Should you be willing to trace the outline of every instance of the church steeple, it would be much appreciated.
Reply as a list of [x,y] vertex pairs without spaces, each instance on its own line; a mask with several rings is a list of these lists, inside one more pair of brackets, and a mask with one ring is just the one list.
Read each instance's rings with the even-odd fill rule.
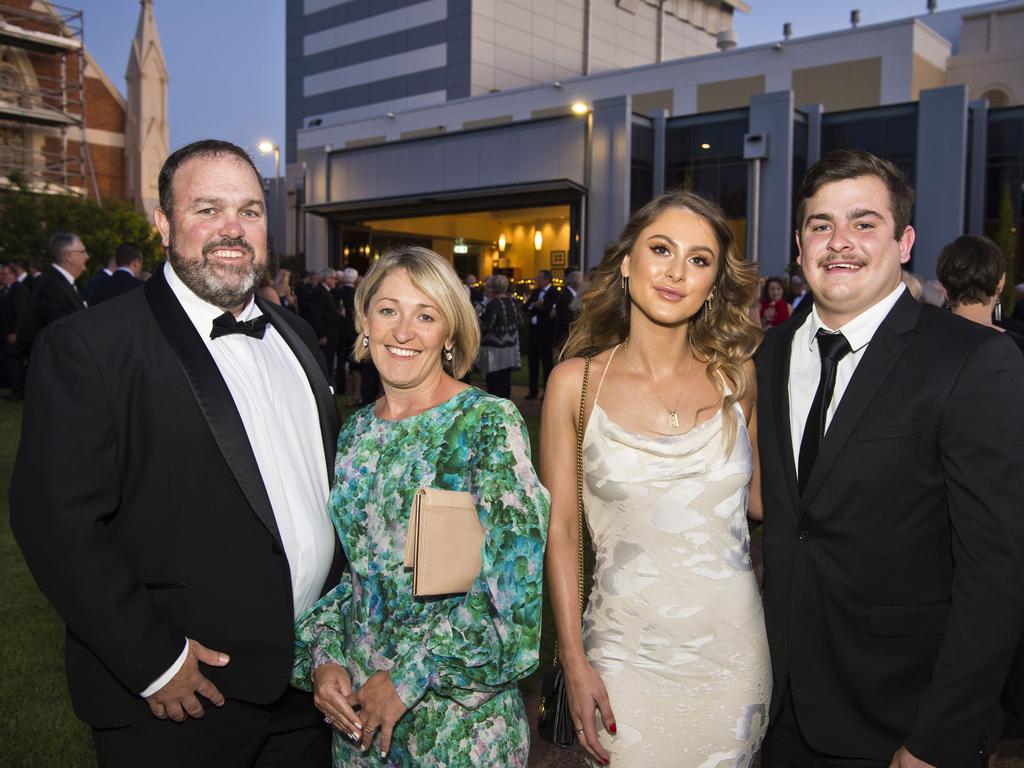
[[144,210],[150,218],[158,200],[157,182],[159,171],[169,152],[169,132],[167,114],[167,98],[168,76],[153,10],[153,0],[140,0],[141,8],[126,71],[128,93],[125,138],[125,189],[139,210]]

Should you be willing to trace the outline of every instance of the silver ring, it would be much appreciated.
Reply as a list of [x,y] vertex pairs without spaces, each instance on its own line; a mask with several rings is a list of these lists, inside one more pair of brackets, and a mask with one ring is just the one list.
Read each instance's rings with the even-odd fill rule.
[[575,732],[578,734],[582,734],[586,731],[585,730],[584,728],[580,728]]
[[324,723],[328,724],[332,724],[332,719],[330,715],[325,715],[323,721]]

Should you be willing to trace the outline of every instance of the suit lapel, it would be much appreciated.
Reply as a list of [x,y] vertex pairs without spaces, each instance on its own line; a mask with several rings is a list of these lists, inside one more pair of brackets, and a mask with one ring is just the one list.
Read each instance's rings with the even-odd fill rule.
[[790,424],[790,411],[788,387],[793,338],[801,322],[790,321],[779,328],[780,337],[777,342],[772,361],[772,413],[776,415],[777,422],[775,431],[778,441],[778,447],[791,500],[793,510],[798,507],[799,495]]
[[338,428],[338,414],[332,391],[321,366],[310,349],[301,339],[298,334],[276,309],[259,297],[255,300],[259,309],[269,316],[271,324],[283,338],[297,358],[307,377],[317,406],[327,468],[328,487],[332,487],[334,480],[334,460]]
[[921,310],[920,306],[908,291],[904,291],[869,343],[863,359],[858,365],[828,427],[802,499],[802,512],[806,510],[820,489],[843,448],[862,418],[864,412],[909,342],[905,335],[915,327]]
[[281,539],[268,495],[245,429],[231,394],[207,348],[167,283],[161,267],[144,286],[147,301],[159,327],[181,364],[183,371],[222,454],[243,493],[257,516],[278,543]]

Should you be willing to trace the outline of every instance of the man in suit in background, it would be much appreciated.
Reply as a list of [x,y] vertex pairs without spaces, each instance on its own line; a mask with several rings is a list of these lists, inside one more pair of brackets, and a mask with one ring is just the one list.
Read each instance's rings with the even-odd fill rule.
[[83,295],[89,306],[93,306],[99,302],[97,300],[100,288],[113,276],[117,268],[116,255],[116,251],[108,261],[107,265],[98,271],[87,281],[83,290]]
[[90,301],[90,306],[94,306],[129,291],[142,286],[144,282],[138,277],[142,267],[142,253],[140,248],[133,243],[122,243],[115,249],[114,260],[116,267],[113,273],[109,278],[96,288],[94,299]]
[[537,286],[527,299],[526,305],[528,321],[528,393],[525,399],[536,399],[539,395],[539,389],[544,386],[553,367],[553,348],[557,326],[557,313],[558,291],[552,284],[552,274],[549,270],[543,269],[538,271],[536,279]]
[[76,714],[92,726],[100,766],[319,766],[329,765],[330,734],[309,695],[288,687],[294,658],[294,620],[337,583],[343,561],[326,508],[338,428],[337,412],[314,336],[299,317],[253,296],[267,262],[266,211],[260,177],[244,149],[209,139],[172,152],[161,171],[156,219],[168,259],[143,288],[46,328],[33,354],[21,441],[11,484],[11,525],[37,583],[67,623],[67,679]]
[[35,282],[31,312],[33,337],[51,323],[86,308],[87,304],[74,283],[85,269],[89,257],[87,250],[77,234],[65,232],[56,232],[49,239],[49,249],[53,262]]
[[31,304],[31,293],[25,282],[27,274],[22,263],[14,261],[5,268],[9,271],[9,285],[0,302],[0,327],[2,331],[3,354],[8,382],[11,388],[10,400],[21,400],[24,395],[25,373],[25,361],[22,348],[18,340],[18,330],[28,316]]
[[1024,449],[1024,361],[1013,343],[998,333],[913,300],[901,282],[901,265],[908,261],[915,234],[909,223],[914,194],[894,165],[862,151],[833,151],[809,169],[798,194],[797,240],[803,272],[814,298],[812,309],[769,331],[758,356],[758,433],[764,518],[765,610],[775,685],[763,753],[765,768],[843,766],[981,766],[1000,735],[999,697],[1024,623],[1024,514],[1024,473],[1019,468]]
[[306,301],[303,316],[312,327],[317,338],[329,372],[333,371],[338,342],[340,323],[340,317],[337,304],[333,294],[336,283],[336,271],[332,269],[322,269],[318,275],[317,283],[312,289]]

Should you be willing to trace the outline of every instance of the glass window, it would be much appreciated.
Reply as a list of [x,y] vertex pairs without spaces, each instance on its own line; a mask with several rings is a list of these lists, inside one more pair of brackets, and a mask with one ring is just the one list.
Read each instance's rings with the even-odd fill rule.
[[635,211],[651,200],[653,196],[653,168],[654,146],[654,131],[648,119],[634,117],[632,128],[631,174],[630,185],[630,212]]
[[987,132],[985,220],[985,235],[993,240],[1008,258],[1007,290],[1004,296],[1004,304],[1013,299],[1012,286],[1024,281],[1024,255],[1022,245],[1022,229],[1024,225],[1024,196],[1021,191],[1024,180],[1024,107],[989,110]]
[[[794,217],[796,213],[796,199],[800,185],[808,167],[808,129],[806,117],[804,113],[797,111],[794,114],[793,132],[792,193],[791,210]],[[795,237],[790,237],[790,261],[795,262],[798,255]],[[795,220],[791,225],[791,229],[795,230]]]
[[837,148],[863,149],[892,162],[903,171],[910,183],[914,184],[916,176],[917,103],[824,114],[822,120],[822,154]]
[[749,125],[748,110],[744,109],[669,119],[666,129],[666,188],[678,187],[703,194],[721,205],[732,226],[740,253],[745,253],[745,226],[747,199],[747,163],[743,158],[743,140]]

